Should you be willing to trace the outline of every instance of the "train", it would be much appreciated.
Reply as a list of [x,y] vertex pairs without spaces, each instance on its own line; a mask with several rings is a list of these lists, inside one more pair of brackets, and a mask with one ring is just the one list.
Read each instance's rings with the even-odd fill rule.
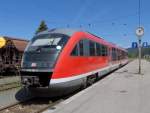
[[58,96],[62,95],[67,94],[79,88],[84,88],[92,84],[96,81],[101,77],[114,70],[128,63],[128,54],[126,50],[112,43],[106,41],[102,38],[90,33],[83,30],[79,30],[68,28],[61,29],[57,28],[58,29],[53,29],[41,32],[33,37],[26,48],[23,57],[21,65],[21,82],[24,86],[28,88],[28,90],[34,94],[38,94],[38,96]]
[[16,38],[5,36],[0,36],[0,76],[15,75],[19,75],[20,68],[21,62],[22,57],[24,50],[28,43],[28,40],[27,40]]

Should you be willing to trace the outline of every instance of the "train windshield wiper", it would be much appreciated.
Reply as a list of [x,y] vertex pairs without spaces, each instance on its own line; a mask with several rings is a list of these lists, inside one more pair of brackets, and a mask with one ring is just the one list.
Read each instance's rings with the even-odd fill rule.
[[45,48],[56,48],[56,45],[45,45],[43,46],[38,46],[35,51],[40,51]]

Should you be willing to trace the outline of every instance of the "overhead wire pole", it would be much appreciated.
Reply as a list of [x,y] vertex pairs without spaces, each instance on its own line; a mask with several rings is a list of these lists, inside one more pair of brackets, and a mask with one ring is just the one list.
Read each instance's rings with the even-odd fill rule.
[[[141,38],[139,38],[138,42],[139,40],[139,48],[138,46],[139,50],[139,74],[141,74]],[[139,13],[138,11],[139,15],[138,13],[139,17],[139,27],[141,27],[141,22],[140,24],[141,20],[141,9],[140,11],[141,7],[140,4],[141,6],[140,0],[139,1]]]
[[139,0],[139,5],[138,10],[138,14],[139,20],[138,18],[139,22],[139,28],[141,25],[141,1]]
[[141,27],[141,1],[139,0],[138,7],[138,24],[139,24],[137,29],[136,30],[136,34],[138,38],[138,44],[139,56],[138,54],[139,60],[139,72],[137,73],[141,74],[141,38],[144,34],[144,29],[145,28]]

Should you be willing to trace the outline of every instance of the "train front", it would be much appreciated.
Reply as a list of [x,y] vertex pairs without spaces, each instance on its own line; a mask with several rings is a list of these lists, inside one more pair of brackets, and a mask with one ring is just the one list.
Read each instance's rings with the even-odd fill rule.
[[37,35],[29,42],[29,43],[25,50],[22,61],[21,68],[21,81],[23,85],[28,87],[33,88],[49,87],[50,82],[56,62],[59,56],[69,37],[67,35],[59,33],[42,33]]

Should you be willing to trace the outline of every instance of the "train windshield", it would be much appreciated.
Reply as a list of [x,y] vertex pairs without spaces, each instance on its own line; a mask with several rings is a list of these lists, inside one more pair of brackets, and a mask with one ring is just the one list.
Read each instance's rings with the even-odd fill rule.
[[59,41],[60,43],[61,38],[48,38],[46,39],[38,39],[33,42],[31,46],[49,46],[56,45],[54,46],[58,45]]
[[[24,53],[22,65],[22,68],[31,68],[44,69],[48,69],[53,68],[58,57],[61,51],[67,42],[69,38],[70,37],[63,34],[45,34],[43,35],[35,36],[29,43]],[[33,67],[32,63],[35,63],[36,65],[37,66]]]
[[33,38],[29,44],[29,45],[26,49],[25,51],[35,51],[42,50],[44,51],[52,49],[61,50],[63,48],[67,41],[69,37],[63,34],[43,34],[45,35],[40,35]]

